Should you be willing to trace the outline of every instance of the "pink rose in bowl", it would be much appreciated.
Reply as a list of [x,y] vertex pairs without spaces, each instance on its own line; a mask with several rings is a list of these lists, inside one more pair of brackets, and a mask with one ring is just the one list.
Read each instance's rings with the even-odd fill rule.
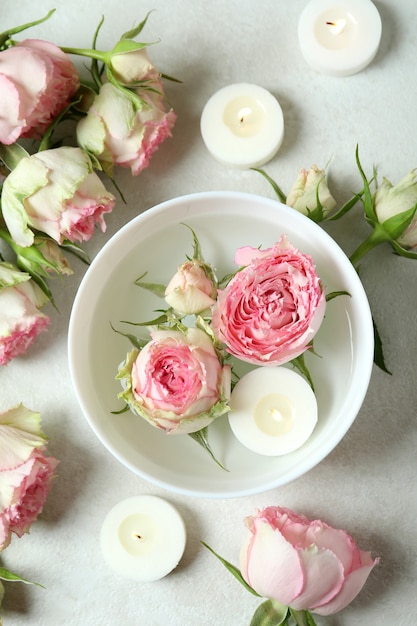
[[0,52],[0,89],[2,100],[2,113],[0,117],[0,142],[9,146],[21,137],[39,139],[54,119],[69,103],[79,86],[79,79],[76,69],[68,55],[55,45],[46,41],[34,39],[27,39],[9,48]]
[[14,358],[25,353],[39,333],[46,330],[51,319],[40,311],[40,307],[46,303],[47,299],[45,295],[35,282],[31,279],[29,274],[20,271],[11,264],[0,262],[0,365],[5,365]]
[[10,233],[16,244],[23,247],[33,245],[35,236],[31,228],[45,233],[60,244],[65,240],[74,241],[86,241],[92,237],[96,225],[100,225],[102,232],[106,229],[103,214],[113,211],[115,197],[107,190],[94,170],[89,156],[79,148],[65,146],[39,152],[21,159],[15,168],[5,179],[2,191],[2,206],[3,216]]
[[227,351],[241,360],[257,365],[281,365],[299,356],[308,349],[323,320],[326,304],[324,289],[311,257],[300,252],[284,236],[271,248],[263,250],[250,247],[244,247],[237,250],[234,263],[244,267],[237,272],[224,290],[218,291],[218,298],[212,310],[212,326],[215,336],[226,345]]
[[229,411],[228,402],[230,396],[231,376],[230,367],[221,363],[208,334],[197,328],[190,328],[183,332],[178,330],[158,330],[151,332],[151,340],[140,351],[135,349],[128,353],[125,361],[119,368],[118,378],[124,389],[119,395],[129,406],[132,411],[145,419],[153,426],[171,434],[189,434],[202,429],[219,416]]
[[214,304],[217,291],[212,279],[208,276],[205,268],[206,264],[198,260],[192,259],[181,265],[166,287],[165,294],[165,300],[175,311],[181,315],[199,314],[208,309]]
[[20,537],[25,533],[29,532],[31,526],[43,509],[48,494],[51,486],[51,481],[58,463],[57,459],[45,455],[45,447],[47,440],[41,429],[40,414],[28,409],[22,405],[18,406],[0,414],[0,551],[5,549],[9,544],[13,533]]
[[270,506],[245,519],[248,532],[240,553],[240,567],[243,578],[259,595],[272,599],[297,611],[309,611],[322,615],[331,615],[341,610],[349,604],[361,590],[374,566],[378,563],[378,559],[373,559],[370,553],[360,550],[352,538],[343,530],[336,529],[319,520],[312,521],[285,508],[274,506]]

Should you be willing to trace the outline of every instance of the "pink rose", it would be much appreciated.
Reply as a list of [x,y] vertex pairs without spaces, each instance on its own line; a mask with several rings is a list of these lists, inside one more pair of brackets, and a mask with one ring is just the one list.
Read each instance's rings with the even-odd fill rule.
[[231,375],[229,366],[222,366],[209,336],[203,330],[191,328],[184,332],[173,330],[158,330],[151,333],[152,338],[141,351],[133,350],[128,354],[124,363],[120,366],[117,378],[121,380],[124,391],[119,394],[136,414],[144,418],[152,425],[171,434],[191,433],[206,427],[215,417],[227,413],[230,394]]
[[79,77],[70,57],[53,44],[43,40],[27,39],[0,53],[0,91],[2,95],[0,122],[0,142],[7,145],[14,143],[20,137],[27,137],[39,139],[53,120],[68,104],[79,86]]
[[246,582],[260,595],[277,601],[296,610],[307,610],[322,615],[330,615],[341,610],[349,604],[361,590],[374,566],[378,563],[378,559],[373,560],[370,553],[361,551],[350,536],[343,530],[335,529],[319,520],[310,521],[306,517],[297,515],[289,509],[271,506],[257,512],[256,516],[249,516],[245,520],[248,531],[246,540],[241,550],[240,561],[241,573]]
[[55,458],[45,456],[45,445],[47,440],[42,432],[39,414],[31,411],[21,404],[0,415],[0,551],[5,549],[9,544],[13,533],[20,537],[25,533],[29,532],[30,527],[43,509],[51,484],[51,480],[58,462]]
[[205,264],[197,260],[193,259],[182,264],[177,271],[168,284],[165,291],[165,301],[178,313],[184,315],[197,314],[202,312],[209,308],[214,304],[216,295],[216,288],[212,280],[208,277],[204,267]]
[[20,271],[12,265],[5,263],[0,263],[0,365],[5,365],[14,358],[25,353],[40,332],[46,330],[50,322],[49,317],[43,314],[39,309],[47,300],[42,291],[29,275]]
[[60,147],[55,149],[45,150],[21,159],[17,165],[4,181],[2,192],[2,207],[4,219],[12,237],[17,244],[23,247],[33,245],[34,235],[32,228],[48,235],[60,244],[65,240],[73,241],[85,241],[92,237],[96,223],[104,232],[106,227],[102,215],[111,211],[115,203],[115,197],[107,191],[100,179],[93,169],[89,156],[78,147]]
[[102,164],[105,171],[111,170],[114,165],[130,168],[133,175],[137,175],[148,166],[153,154],[164,140],[171,136],[171,131],[176,119],[176,115],[172,109],[165,111],[162,81],[152,81],[151,87],[159,91],[159,93],[149,90],[141,90],[137,92],[145,103],[140,109],[125,93],[110,83],[105,83],[91,105],[86,116],[77,123],[77,141],[82,148],[95,155]]
[[284,235],[272,248],[261,250],[249,247],[240,248],[236,253],[235,263],[246,266],[236,273],[225,289],[218,292],[218,299],[212,310],[212,324],[213,330],[218,339],[225,343],[227,351],[242,360],[257,365],[279,365],[294,359],[305,351],[311,343],[322,322],[326,304],[324,290],[311,257],[300,252],[288,242]]

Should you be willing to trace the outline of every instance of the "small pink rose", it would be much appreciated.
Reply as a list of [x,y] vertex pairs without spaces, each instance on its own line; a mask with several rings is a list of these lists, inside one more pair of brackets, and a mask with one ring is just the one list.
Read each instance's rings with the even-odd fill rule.
[[246,266],[236,273],[225,289],[218,292],[218,298],[212,310],[212,327],[217,338],[225,343],[227,351],[243,361],[258,365],[279,365],[294,359],[305,351],[311,343],[323,320],[326,304],[324,290],[311,256],[302,253],[289,243],[286,237],[282,237],[280,241],[271,248],[264,250],[248,247],[243,247],[236,252],[235,263]]
[[79,86],[79,78],[75,67],[70,58],[55,45],[47,41],[32,39],[27,39],[0,53],[0,87],[2,102],[0,120],[0,142],[9,145],[21,137],[40,139],[50,124],[68,104]]
[[141,351],[134,350],[128,354],[125,363],[120,367],[118,376],[125,390],[118,396],[126,401],[134,412],[143,417],[152,425],[169,433],[181,434],[194,432],[208,425],[214,418],[227,412],[231,378],[229,366],[222,366],[209,336],[201,329],[191,328],[184,332],[173,330],[159,330],[151,333],[152,338]]
[[351,537],[343,530],[335,529],[320,520],[311,521],[285,508],[272,506],[258,511],[256,515],[247,517],[245,521],[248,531],[246,539],[241,549],[240,562],[242,576],[249,585],[262,596],[273,599],[296,610],[307,610],[322,615],[330,615],[341,610],[349,604],[361,590],[374,566],[378,563],[378,559],[373,559],[370,553],[361,551]]

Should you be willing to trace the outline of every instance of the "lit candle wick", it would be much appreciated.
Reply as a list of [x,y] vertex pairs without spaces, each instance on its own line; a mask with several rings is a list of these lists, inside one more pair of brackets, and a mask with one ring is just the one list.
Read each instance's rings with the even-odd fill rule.
[[346,25],[346,20],[344,19],[338,19],[340,20],[332,21],[326,21],[326,25],[330,26],[329,30],[333,35],[337,35],[341,33],[344,29]]
[[239,123],[243,126],[245,122],[247,116],[249,116],[252,112],[250,107],[245,107],[239,111],[239,116],[238,114],[239,119]]
[[134,537],[139,540],[142,540],[142,536],[136,533],[134,533]]

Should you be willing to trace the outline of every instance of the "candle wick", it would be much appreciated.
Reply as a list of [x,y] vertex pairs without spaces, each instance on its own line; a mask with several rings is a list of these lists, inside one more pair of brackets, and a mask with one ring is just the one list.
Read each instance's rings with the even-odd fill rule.
[[335,26],[336,26],[336,23],[335,22],[327,21],[326,20],[326,25]]
[[137,533],[136,534],[135,532],[134,537],[140,540],[142,539],[142,536]]

